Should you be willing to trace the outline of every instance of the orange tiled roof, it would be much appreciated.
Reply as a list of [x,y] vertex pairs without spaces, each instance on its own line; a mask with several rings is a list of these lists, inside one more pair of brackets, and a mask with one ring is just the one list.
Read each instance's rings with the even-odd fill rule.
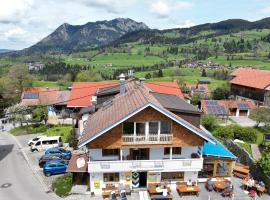
[[146,86],[152,90],[154,92],[165,94],[170,94],[175,95],[179,97],[184,98],[184,97],[178,84],[176,83],[178,82],[145,82]]
[[[77,82],[73,83],[71,91],[67,105],[69,107],[85,107],[90,106],[92,105],[91,100],[92,96],[94,96],[97,90],[103,88],[119,85],[119,83],[117,82]],[[172,94],[177,96],[183,98],[183,95],[178,84],[175,82],[147,82],[146,85],[148,87],[154,92],[166,94]]]
[[92,96],[94,96],[97,90],[97,89],[102,88],[110,87],[111,86],[115,86],[119,84],[118,82],[74,82],[70,93],[69,100],[67,104],[68,107],[85,107],[90,106],[92,105],[91,98],[92,100]]
[[248,87],[260,89],[264,89],[270,85],[270,71],[262,70],[251,68],[240,68],[236,70],[230,75],[234,76],[234,78],[229,82],[232,84],[234,84]]

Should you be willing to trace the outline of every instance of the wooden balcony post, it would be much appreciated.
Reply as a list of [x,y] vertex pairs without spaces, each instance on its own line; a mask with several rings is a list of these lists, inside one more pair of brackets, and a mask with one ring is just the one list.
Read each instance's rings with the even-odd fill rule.
[[170,147],[170,160],[172,160],[172,147]]

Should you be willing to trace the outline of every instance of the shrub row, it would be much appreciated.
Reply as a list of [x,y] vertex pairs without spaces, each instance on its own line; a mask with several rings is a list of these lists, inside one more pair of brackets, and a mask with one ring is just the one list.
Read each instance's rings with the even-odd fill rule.
[[248,127],[243,127],[236,125],[230,125],[228,126],[220,126],[216,128],[213,132],[213,135],[223,140],[226,139],[235,139],[244,140],[242,141],[253,143],[257,141],[257,137],[259,133],[260,134],[256,129]]

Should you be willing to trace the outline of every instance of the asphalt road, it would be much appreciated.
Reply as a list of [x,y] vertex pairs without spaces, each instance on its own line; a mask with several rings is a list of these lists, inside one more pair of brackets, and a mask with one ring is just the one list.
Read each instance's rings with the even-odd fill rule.
[[0,132],[0,200],[53,200],[60,199],[54,197],[49,194],[45,193],[40,183],[34,175],[29,167],[20,150],[19,147],[11,135],[6,132]]

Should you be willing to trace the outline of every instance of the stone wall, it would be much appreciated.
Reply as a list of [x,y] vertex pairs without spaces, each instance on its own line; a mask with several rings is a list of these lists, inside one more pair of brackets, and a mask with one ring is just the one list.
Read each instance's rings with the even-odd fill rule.
[[246,150],[245,150],[238,145],[238,144],[233,142],[232,140],[228,140],[225,144],[227,147],[234,155],[238,157],[238,159],[237,161],[245,165],[248,165],[250,168],[250,172],[252,176],[256,180],[262,180],[266,185],[268,189],[268,193],[270,194],[270,177],[265,175],[262,171],[256,164],[256,163]]

